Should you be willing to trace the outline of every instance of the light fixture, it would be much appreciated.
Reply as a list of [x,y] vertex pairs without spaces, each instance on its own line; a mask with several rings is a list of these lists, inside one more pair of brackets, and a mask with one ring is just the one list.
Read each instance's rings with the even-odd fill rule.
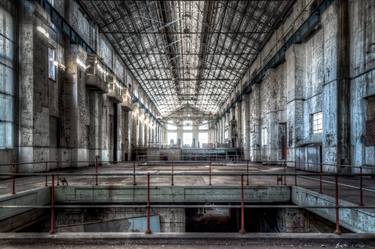
[[37,30],[41,33],[47,38],[49,38],[49,34],[43,27],[39,26],[38,25]]
[[77,64],[86,70],[88,68],[84,62],[78,58],[76,60]]

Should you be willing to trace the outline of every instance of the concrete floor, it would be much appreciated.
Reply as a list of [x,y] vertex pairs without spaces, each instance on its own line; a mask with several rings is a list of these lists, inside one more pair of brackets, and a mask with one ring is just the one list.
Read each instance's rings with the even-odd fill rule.
[[27,248],[30,249],[46,249],[48,248],[61,249],[121,249],[119,248],[128,249],[195,249],[201,248],[210,249],[238,249],[242,248],[253,249],[280,249],[299,248],[303,249],[340,248],[375,248],[375,241],[361,241],[339,240],[318,240],[314,241],[300,240],[245,240],[238,239],[204,240],[185,240],[178,239],[174,240],[139,240],[117,241],[105,241],[99,240],[89,241],[85,240],[72,242],[73,241],[57,241],[53,242],[49,241],[36,241],[34,244],[33,241],[22,242],[6,241],[0,242],[1,249]]
[[[208,163],[196,164],[185,164],[174,165],[174,186],[209,186],[209,178],[207,175],[203,176],[178,176],[179,173],[209,173],[209,168]],[[212,176],[212,186],[240,186],[240,176],[230,176],[231,173],[245,173],[247,170],[246,164],[213,164],[211,168],[212,173],[228,174],[228,176]],[[170,174],[172,169],[170,165],[142,165],[136,165],[136,173],[151,173],[151,186],[163,186],[171,184],[171,176],[167,176],[157,175],[164,173]],[[359,177],[342,177],[339,179],[340,185],[340,189],[339,193],[340,199],[350,201],[359,205]],[[16,178],[16,191],[18,192],[45,186],[45,176],[34,176],[30,177]],[[99,177],[99,185],[114,185],[131,186],[133,183],[133,176],[122,176],[110,175],[112,176]],[[108,173],[112,174],[123,173],[133,173],[133,163],[119,163],[99,167],[99,173]],[[375,180],[370,178],[364,178],[363,185],[365,190],[363,193],[365,205],[375,205]],[[252,186],[268,186],[277,184],[276,176],[249,176],[249,181],[244,176],[244,184],[248,183]],[[249,173],[262,173],[267,174],[280,173],[284,172],[284,168],[277,166],[269,166],[258,164],[251,164],[249,167]],[[296,179],[298,185],[312,190],[319,191],[319,176],[300,176]],[[95,184],[95,176],[64,176],[67,180],[69,185],[91,185]],[[335,192],[334,178],[327,176],[323,178],[323,193],[334,196]],[[0,196],[9,195],[11,192],[12,182],[10,179],[0,180]],[[70,173],[95,173],[95,167],[84,167],[84,168],[64,170],[59,172]],[[136,182],[138,186],[147,185],[147,177],[144,175],[140,176],[136,176]],[[295,185],[295,176],[287,176],[286,181],[287,185]],[[294,174],[294,169],[289,168],[286,172]],[[298,174],[304,174],[309,172],[297,171]],[[51,179],[49,176],[47,184],[51,185]]]

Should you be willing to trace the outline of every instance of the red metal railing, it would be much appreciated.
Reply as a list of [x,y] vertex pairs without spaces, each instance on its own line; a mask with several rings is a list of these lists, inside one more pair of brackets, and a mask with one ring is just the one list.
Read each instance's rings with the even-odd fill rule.
[[[299,173],[297,167],[297,162],[293,161],[280,161],[276,163],[282,166],[282,170],[277,173],[250,173],[250,161],[240,162],[236,164],[243,164],[247,168],[240,168],[240,171],[234,173],[230,172],[217,173],[213,173],[212,168],[216,166],[211,162],[208,163],[208,172],[191,172],[187,170],[175,172],[175,167],[180,166],[186,166],[186,162],[182,165],[175,162],[167,162],[167,168],[170,164],[171,169],[164,172],[154,174],[144,170],[137,170],[136,162],[132,163],[132,172],[126,173],[111,173],[99,172],[99,157],[95,158],[95,173],[68,173],[62,172],[40,173],[6,173],[0,174],[0,177],[10,176],[12,184],[11,193],[16,195],[16,177],[45,177],[45,186],[48,186],[48,178],[51,177],[51,203],[49,207],[51,210],[51,216],[50,233],[56,233],[56,217],[55,191],[56,183],[55,178],[81,176],[95,176],[95,186],[100,186],[99,177],[127,177],[131,176],[133,180],[133,185],[137,184],[136,180],[137,176],[140,177],[147,176],[147,191],[146,210],[147,226],[146,233],[152,233],[150,225],[151,209],[151,202],[150,198],[151,186],[151,176],[155,175],[160,177],[164,176],[171,177],[171,186],[175,186],[175,177],[188,176],[195,176],[208,177],[208,185],[212,187],[212,177],[218,178],[222,176],[226,177],[231,176],[240,176],[240,192],[241,226],[240,232],[245,233],[245,214],[244,210],[246,206],[244,196],[244,178],[246,175],[246,185],[249,186],[251,177],[257,178],[260,177],[281,177],[284,185],[288,185],[288,178],[294,177],[294,185],[297,186],[297,180],[300,176],[301,179],[308,178],[319,182],[319,193],[323,193],[323,189],[324,183],[334,185],[335,207],[319,206],[308,206],[304,208],[335,208],[336,212],[336,233],[340,235],[340,209],[344,207],[340,205],[339,187],[340,187],[339,177],[359,177],[359,186],[349,185],[341,185],[350,188],[359,190],[359,206],[367,208],[375,208],[370,205],[365,206],[364,201],[364,191],[375,192],[375,189],[364,188],[363,177],[374,177],[375,174],[363,173],[363,167],[351,167],[354,168],[359,168],[359,173],[349,174],[327,173],[323,173],[323,164],[319,164],[320,168],[319,172],[315,173],[307,172]],[[294,170],[288,173],[289,164],[294,164]],[[324,177],[334,177],[334,181],[324,180]],[[339,165],[333,165],[325,164],[325,166],[332,167],[336,167]],[[48,169],[48,162],[44,162],[46,171]],[[13,163],[11,167],[15,168],[17,164]],[[357,207],[349,206],[344,208],[359,208]],[[152,168],[152,165],[146,165],[147,168]],[[347,167],[344,164],[339,167]],[[19,206],[15,208],[26,207],[24,206]],[[137,207],[142,207],[142,205],[137,205]],[[22,163],[26,165],[31,163]],[[60,204],[59,208],[64,206]],[[91,208],[96,205],[90,205]],[[229,167],[233,169],[233,165]],[[166,207],[171,207],[171,204]]]

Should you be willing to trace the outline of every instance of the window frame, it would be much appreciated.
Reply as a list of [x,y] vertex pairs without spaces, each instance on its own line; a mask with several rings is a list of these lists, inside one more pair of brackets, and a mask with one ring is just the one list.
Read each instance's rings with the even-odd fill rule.
[[314,112],[316,113],[311,114],[311,130],[313,135],[318,135],[323,133],[323,112]]
[[[57,81],[57,67],[55,64],[55,63],[57,60],[57,51],[55,48],[49,47],[48,50],[48,77],[50,80]],[[52,59],[51,57],[52,54]]]
[[14,51],[15,43],[14,36],[15,28],[14,19],[12,15],[4,8],[0,7],[0,15],[1,13],[4,19],[1,19],[2,23],[3,23],[1,31],[0,29],[0,34],[2,41],[2,45],[0,48],[0,54],[7,63],[0,64],[0,69],[2,72],[2,78],[0,79],[3,83],[0,90],[0,99],[1,97],[0,111],[2,116],[0,120],[0,150],[7,150],[14,149],[15,144],[14,137],[15,107],[15,75],[14,60],[15,56]]

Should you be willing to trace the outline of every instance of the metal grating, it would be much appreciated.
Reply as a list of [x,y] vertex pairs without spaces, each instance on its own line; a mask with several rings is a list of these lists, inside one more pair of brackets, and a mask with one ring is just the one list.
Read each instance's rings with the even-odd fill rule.
[[246,1],[199,1],[183,0],[173,1],[107,0],[77,0],[93,20],[97,22],[101,30],[108,38],[157,107],[162,115],[165,116],[184,106],[192,106],[206,113],[217,113],[271,35],[294,1],[290,0]]

